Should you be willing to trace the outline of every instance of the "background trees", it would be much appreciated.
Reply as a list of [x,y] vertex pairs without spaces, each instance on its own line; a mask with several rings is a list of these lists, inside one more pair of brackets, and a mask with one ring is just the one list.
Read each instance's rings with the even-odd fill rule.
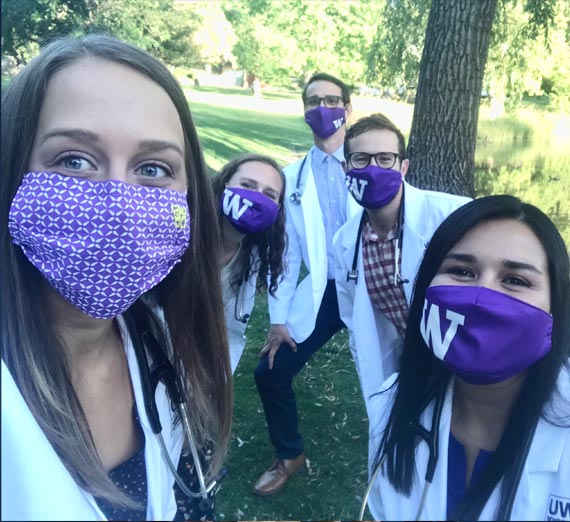
[[25,62],[53,36],[98,31],[108,32],[145,48],[169,64],[190,67],[210,66],[219,71],[229,67],[240,68],[250,77],[275,86],[299,87],[316,71],[328,71],[342,78],[357,91],[413,101],[417,96],[410,142],[410,154],[413,160],[410,178],[416,185],[468,194],[473,194],[473,160],[480,96],[485,95],[495,117],[515,107],[525,95],[548,95],[554,106],[570,111],[570,2],[563,0],[354,0],[347,2],[328,0],[2,0],[2,54],[11,56],[19,63]]

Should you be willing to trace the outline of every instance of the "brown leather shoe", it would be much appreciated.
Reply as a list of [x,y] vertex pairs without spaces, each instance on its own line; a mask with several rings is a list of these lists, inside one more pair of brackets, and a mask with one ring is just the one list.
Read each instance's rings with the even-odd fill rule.
[[265,496],[272,495],[281,491],[290,477],[304,470],[305,466],[305,456],[302,452],[297,458],[289,460],[287,459],[276,459],[270,469],[263,473],[254,486],[253,492],[258,495]]

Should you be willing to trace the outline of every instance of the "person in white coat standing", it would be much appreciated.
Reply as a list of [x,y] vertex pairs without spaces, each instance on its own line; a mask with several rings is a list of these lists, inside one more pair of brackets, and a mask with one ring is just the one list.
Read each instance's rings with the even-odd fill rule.
[[553,223],[540,210],[511,196],[491,196],[471,201],[451,214],[435,232],[420,266],[409,315],[400,371],[385,383],[383,391],[371,398],[369,467],[372,478],[369,506],[374,520],[570,520],[570,266],[567,248]]
[[232,400],[231,377],[218,265],[220,239],[214,198],[185,94],[167,68],[144,50],[107,36],[93,35],[81,39],[69,38],[54,41],[18,73],[3,95],[1,125],[2,149],[0,187],[0,302],[2,491],[1,520],[174,520],[214,518],[212,483],[224,459],[230,435]]
[[405,139],[402,132],[383,114],[374,114],[359,120],[348,129],[345,139],[346,181],[349,192],[362,208],[337,233],[334,238],[335,274],[340,314],[349,331],[349,342],[367,408],[370,396],[378,391],[384,380],[396,370],[403,340],[408,309],[416,273],[426,245],[439,224],[453,211],[471,199],[465,197],[418,189],[404,182],[409,163],[406,157]]
[[[281,490],[290,476],[304,468],[305,460],[303,441],[298,429],[298,413],[292,383],[294,377],[304,366],[313,354],[344,326],[339,314],[334,278],[332,239],[334,234],[357,209],[358,205],[348,195],[344,181],[343,160],[343,145],[346,129],[346,120],[351,114],[350,94],[346,84],[333,76],[319,72],[309,80],[302,93],[306,121],[312,130],[315,144],[305,158],[284,168],[286,179],[286,228],[288,239],[286,258],[288,269],[273,297],[269,296],[270,331],[260,353],[260,361],[255,370],[255,380],[262,401],[271,442],[275,449],[276,458],[273,464],[255,483],[254,492],[260,495],[271,495]],[[298,284],[302,261],[309,271],[308,275]]]
[[246,345],[245,331],[254,305],[256,293],[267,290],[273,295],[285,269],[283,256],[286,244],[284,195],[285,191],[285,179],[282,170],[274,160],[266,156],[255,154],[245,154],[234,159],[224,166],[212,181],[214,195],[219,201],[218,214],[222,236],[222,289],[230,351],[231,368],[234,373]]

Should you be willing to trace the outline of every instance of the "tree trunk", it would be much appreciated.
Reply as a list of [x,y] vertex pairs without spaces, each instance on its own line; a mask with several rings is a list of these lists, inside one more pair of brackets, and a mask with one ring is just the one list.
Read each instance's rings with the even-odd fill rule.
[[423,188],[470,196],[474,196],[474,159],[479,108],[482,83],[497,0],[433,0],[427,27],[409,143],[410,171],[406,177],[413,185]]

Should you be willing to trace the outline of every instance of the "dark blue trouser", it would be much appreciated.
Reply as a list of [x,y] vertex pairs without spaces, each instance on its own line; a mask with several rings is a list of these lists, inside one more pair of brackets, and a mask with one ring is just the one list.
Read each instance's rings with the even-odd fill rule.
[[288,344],[282,344],[275,356],[273,370],[268,370],[268,356],[263,357],[254,371],[255,380],[264,408],[270,439],[276,450],[277,457],[283,459],[294,459],[303,452],[303,442],[302,437],[298,430],[298,417],[295,397],[292,386],[293,377],[299,372],[316,351],[322,347],[335,333],[345,327],[339,315],[337,295],[334,280],[328,280],[325,292],[317,315],[315,327],[311,335],[301,343],[297,344],[297,351],[293,352]]

